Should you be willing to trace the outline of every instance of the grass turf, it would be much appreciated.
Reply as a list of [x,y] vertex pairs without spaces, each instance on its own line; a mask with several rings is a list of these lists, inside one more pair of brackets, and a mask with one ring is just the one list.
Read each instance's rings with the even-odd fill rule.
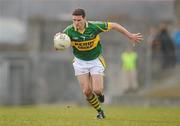
[[103,120],[98,120],[95,118],[96,114],[96,112],[93,108],[89,107],[80,107],[74,106],[70,107],[64,106],[43,106],[39,107],[27,106],[25,107],[0,107],[0,126],[180,126],[180,107],[122,107],[108,106],[104,107],[106,114],[107,118]]

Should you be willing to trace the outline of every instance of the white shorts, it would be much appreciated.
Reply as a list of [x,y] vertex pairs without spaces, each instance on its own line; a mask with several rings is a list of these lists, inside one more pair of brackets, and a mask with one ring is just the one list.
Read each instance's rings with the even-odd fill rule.
[[81,75],[85,74],[90,73],[91,75],[96,74],[104,75],[105,67],[106,67],[105,62],[102,56],[99,56],[99,57],[93,60],[87,61],[82,60],[75,57],[74,60],[73,65],[75,73],[75,76],[80,75]]

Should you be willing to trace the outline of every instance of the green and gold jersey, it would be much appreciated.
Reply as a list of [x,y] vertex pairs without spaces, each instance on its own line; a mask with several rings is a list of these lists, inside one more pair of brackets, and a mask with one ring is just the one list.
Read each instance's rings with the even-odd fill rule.
[[90,22],[86,22],[86,25],[85,29],[83,33],[78,32],[74,27],[73,25],[68,26],[63,32],[67,34],[70,38],[71,39],[71,43],[73,50],[73,52],[74,56],[80,59],[88,61],[91,60],[96,59],[102,52],[102,46],[101,46],[99,33],[109,31],[111,28],[110,23],[106,22],[98,22],[88,21]]

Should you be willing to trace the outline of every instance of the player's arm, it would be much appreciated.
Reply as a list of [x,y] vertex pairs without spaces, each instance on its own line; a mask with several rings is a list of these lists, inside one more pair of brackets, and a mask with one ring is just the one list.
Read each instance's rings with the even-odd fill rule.
[[122,26],[120,24],[111,22],[109,24],[111,28],[112,29],[116,30],[120,32],[126,36],[135,43],[138,43],[143,40],[143,38],[141,34],[139,33],[135,33],[135,34],[130,32]]

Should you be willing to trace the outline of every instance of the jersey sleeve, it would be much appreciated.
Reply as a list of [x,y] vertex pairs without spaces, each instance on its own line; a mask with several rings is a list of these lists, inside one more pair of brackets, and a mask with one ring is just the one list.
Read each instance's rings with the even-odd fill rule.
[[71,34],[71,30],[72,32],[73,25],[72,24],[68,26],[63,30],[63,34],[64,33],[70,36]]
[[63,33],[67,34],[70,38],[71,40],[71,35],[72,37],[71,32],[72,25],[70,25],[66,27],[63,31]]
[[99,32],[99,33],[104,32],[106,32],[110,30],[111,29],[111,25],[110,22],[105,22],[95,21],[97,22],[93,22],[93,23],[96,27]]
[[63,30],[63,34],[64,33],[68,35],[69,35],[69,26],[67,27]]

